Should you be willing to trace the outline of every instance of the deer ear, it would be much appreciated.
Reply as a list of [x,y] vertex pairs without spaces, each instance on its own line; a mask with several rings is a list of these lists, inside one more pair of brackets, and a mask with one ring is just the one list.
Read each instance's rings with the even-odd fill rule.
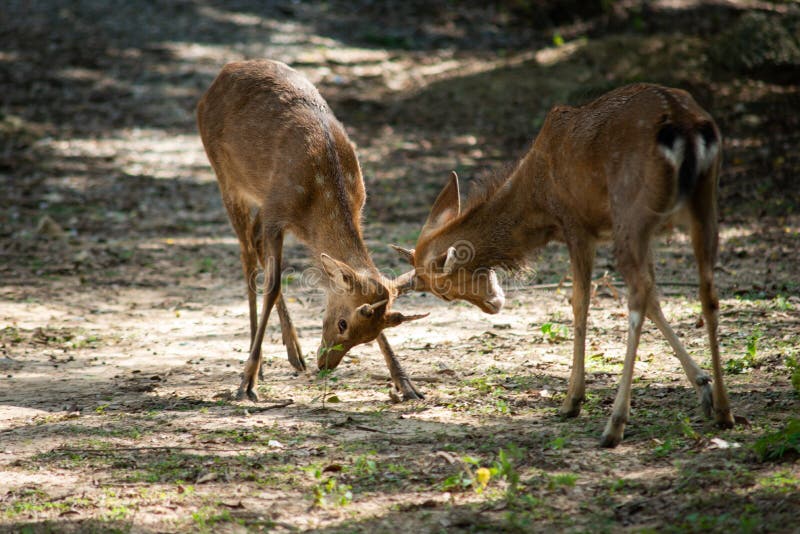
[[346,264],[333,258],[323,252],[320,256],[322,266],[329,279],[336,289],[342,291],[351,292],[355,287],[357,277],[357,273],[350,267]]
[[460,211],[460,197],[457,173],[452,171],[448,182],[438,196],[434,203],[424,228],[432,227],[436,227],[459,215]]
[[385,327],[392,327],[397,326],[405,322],[420,319],[428,316],[429,313],[413,315],[404,315],[399,312],[389,312],[384,317],[384,321]]

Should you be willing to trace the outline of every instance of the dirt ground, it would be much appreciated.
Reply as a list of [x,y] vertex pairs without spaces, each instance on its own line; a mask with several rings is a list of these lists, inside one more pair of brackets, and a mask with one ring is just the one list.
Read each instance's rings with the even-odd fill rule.
[[[278,2],[193,0],[33,2],[10,0],[0,12],[0,532],[275,532],[668,531],[798,532],[800,503],[800,394],[790,381],[800,355],[800,78],[790,56],[781,70],[731,71],[720,42],[740,18],[757,12],[773,21],[797,14],[793,2],[600,2],[575,16],[574,2],[499,2],[488,8],[477,2]],[[386,367],[375,343],[354,348],[334,375],[298,374],[288,365],[276,318],[271,319],[264,345],[266,363],[259,404],[231,400],[248,350],[247,313],[237,247],[194,125],[194,104],[225,62],[250,57],[274,57],[297,67],[318,86],[358,147],[368,191],[364,234],[378,266],[396,274],[406,268],[386,245],[412,246],[432,200],[453,168],[467,181],[498,170],[522,154],[554,103],[578,103],[626,82],[648,80],[687,88],[717,118],[725,139],[725,163],[721,181],[721,253],[717,277],[721,300],[721,340],[734,412],[750,422],[722,431],[703,417],[678,362],[651,324],[646,327],[636,366],[631,422],[622,445],[610,451],[598,447],[621,368],[626,329],[625,306],[606,285],[598,287],[590,312],[587,403],[578,419],[558,418],[571,362],[569,287],[553,288],[570,268],[563,246],[547,246],[527,272],[506,277],[507,305],[498,316],[419,293],[401,298],[397,310],[431,315],[387,334],[425,401],[393,403]],[[675,233],[662,239],[656,257],[665,313],[701,366],[709,368],[688,237]],[[324,294],[302,284],[300,272],[311,264],[305,249],[292,240],[286,247],[285,295],[306,354],[317,348]],[[609,250],[601,250],[594,276],[619,282]]]

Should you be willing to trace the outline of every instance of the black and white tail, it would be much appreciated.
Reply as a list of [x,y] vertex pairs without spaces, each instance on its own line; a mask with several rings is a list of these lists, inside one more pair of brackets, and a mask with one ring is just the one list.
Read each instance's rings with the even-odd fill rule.
[[665,123],[658,131],[657,140],[661,154],[679,171],[678,196],[679,201],[684,199],[690,195],[694,189],[699,176],[705,173],[713,164],[719,150],[719,139],[712,123],[707,121],[698,123],[689,128],[683,127],[671,122]]

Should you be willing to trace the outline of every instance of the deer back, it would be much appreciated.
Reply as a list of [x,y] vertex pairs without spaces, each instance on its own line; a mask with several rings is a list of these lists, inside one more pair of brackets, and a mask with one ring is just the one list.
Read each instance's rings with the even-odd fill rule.
[[360,238],[360,216],[365,198],[364,184],[354,148],[343,128],[315,87],[300,73],[279,62],[260,60],[232,63],[225,66],[198,105],[198,124],[209,158],[217,173],[222,193],[260,208],[268,223],[290,227],[310,244],[340,239],[336,227],[343,227],[349,239]]
[[406,316],[390,310],[397,291],[392,282],[382,277],[372,262],[362,238],[361,212],[365,199],[364,183],[354,148],[345,131],[315,87],[302,75],[280,62],[263,60],[229,63],[224,67],[198,105],[198,127],[210,161],[216,173],[224,202],[231,218],[247,220],[250,236],[241,245],[254,248],[261,259],[265,255],[263,230],[275,232],[292,231],[310,248],[327,281],[327,298],[321,347],[318,353],[318,366],[334,368],[351,347],[375,339],[384,329],[422,316]]
[[685,91],[651,84],[635,84],[615,90],[582,107],[556,107],[549,113],[532,149],[546,155],[550,181],[546,190],[556,207],[553,214],[566,213],[577,218],[580,224],[601,234],[611,228],[613,218],[635,207],[656,215],[669,213],[691,194],[699,177],[715,164],[719,154],[719,132],[710,115]]

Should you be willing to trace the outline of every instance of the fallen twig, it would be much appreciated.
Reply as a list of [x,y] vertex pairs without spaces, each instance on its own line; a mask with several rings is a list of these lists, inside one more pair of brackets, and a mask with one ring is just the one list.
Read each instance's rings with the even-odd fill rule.
[[249,412],[255,413],[260,412],[276,409],[283,408],[293,404],[294,400],[288,399],[268,406],[255,406],[247,408]]
[[[437,383],[443,381],[440,377],[428,375],[421,375],[419,376],[414,376],[410,377],[414,382],[429,383]],[[370,373],[369,378],[379,381],[389,381],[392,379],[390,377],[380,374],[374,373]]]
[[240,452],[247,449],[210,448],[199,446],[182,447],[170,446],[154,446],[132,447],[115,447],[112,449],[99,449],[77,448],[57,448],[49,451],[53,453],[65,453],[96,454],[100,455],[109,454],[114,454],[120,451],[134,451],[132,452],[153,450],[170,451],[193,450],[200,451],[223,452]]
[[[561,287],[571,288],[574,284],[571,282],[565,282],[561,283],[551,283],[527,285],[520,287],[527,289],[553,289]],[[657,280],[656,284],[659,286],[675,286],[698,287],[698,282],[681,281],[665,281]],[[615,287],[626,287],[626,283],[622,281],[605,282],[602,278],[592,281],[592,283],[602,283],[602,285],[612,285]]]

